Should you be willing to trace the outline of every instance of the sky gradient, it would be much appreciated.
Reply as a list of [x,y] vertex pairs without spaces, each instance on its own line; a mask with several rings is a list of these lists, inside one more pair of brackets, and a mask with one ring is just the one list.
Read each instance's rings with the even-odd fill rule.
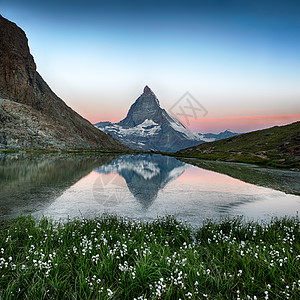
[[0,12],[3,16],[16,23],[25,31],[29,40],[29,45],[40,73],[56,94],[70,106],[93,123],[108,120],[116,122],[125,117],[130,106],[141,93],[145,85],[150,86],[160,101],[161,106],[167,110],[188,90],[209,113],[205,116],[192,120],[188,128],[201,132],[218,132],[228,129],[238,132],[243,132],[292,122],[300,119],[300,2],[287,0],[282,1],[272,0],[249,1],[245,0],[175,1],[50,1],[34,1],[0,0]]

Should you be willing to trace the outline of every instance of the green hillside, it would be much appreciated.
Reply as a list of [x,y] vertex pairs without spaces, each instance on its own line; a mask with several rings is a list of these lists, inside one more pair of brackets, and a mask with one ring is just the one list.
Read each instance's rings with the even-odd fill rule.
[[187,157],[194,157],[206,159],[221,160],[259,164],[273,167],[292,168],[300,168],[300,121],[284,126],[277,126],[267,129],[250,132],[229,138],[192,147],[178,151],[175,155]]

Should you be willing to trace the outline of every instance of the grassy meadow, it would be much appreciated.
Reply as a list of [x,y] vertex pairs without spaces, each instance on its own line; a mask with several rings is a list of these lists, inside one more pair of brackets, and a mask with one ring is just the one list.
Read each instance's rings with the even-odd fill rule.
[[212,142],[205,143],[178,151],[174,156],[183,157],[191,157],[208,160],[217,160],[255,164],[263,166],[275,168],[292,169],[299,171],[300,167],[300,149],[299,145],[300,137],[300,121],[282,126],[275,126],[270,128],[254,131],[228,138]]
[[149,222],[142,222],[105,215],[96,219],[90,220],[85,219],[71,220],[65,223],[54,222],[48,219],[36,220],[30,217],[20,217],[16,219],[2,222],[0,228],[0,299],[300,299],[300,249],[299,218],[274,219],[269,223],[247,222],[241,218],[227,219],[217,222],[206,220],[200,228],[193,228],[171,217],[162,218]]

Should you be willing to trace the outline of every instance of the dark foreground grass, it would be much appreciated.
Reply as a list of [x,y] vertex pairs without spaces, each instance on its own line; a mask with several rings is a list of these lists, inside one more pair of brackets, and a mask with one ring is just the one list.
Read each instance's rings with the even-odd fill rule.
[[61,224],[45,219],[38,222],[29,217],[22,217],[2,224],[0,231],[0,299],[169,299],[300,299],[299,218],[275,219],[268,223],[245,222],[240,218],[218,222],[206,221],[200,229],[193,229],[170,217],[159,219],[150,223],[136,222],[112,216],[105,216],[95,220],[76,220]]

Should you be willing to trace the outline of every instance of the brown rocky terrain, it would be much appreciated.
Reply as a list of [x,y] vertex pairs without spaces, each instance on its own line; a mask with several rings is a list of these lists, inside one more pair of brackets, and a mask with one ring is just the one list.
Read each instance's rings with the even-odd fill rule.
[[67,147],[70,145],[77,145],[78,140],[73,134],[66,134],[66,130],[65,125],[53,122],[52,118],[34,109],[30,106],[5,99],[0,99],[0,148],[23,148],[27,149],[34,148],[41,148],[62,149]]
[[15,24],[0,16],[0,96],[1,100],[0,111],[0,147],[46,148],[50,147],[69,148],[94,148],[116,150],[121,150],[128,149],[118,141],[93,126],[90,122],[83,118],[69,107],[54,93],[36,70],[36,66],[28,46],[28,41],[24,32]]

